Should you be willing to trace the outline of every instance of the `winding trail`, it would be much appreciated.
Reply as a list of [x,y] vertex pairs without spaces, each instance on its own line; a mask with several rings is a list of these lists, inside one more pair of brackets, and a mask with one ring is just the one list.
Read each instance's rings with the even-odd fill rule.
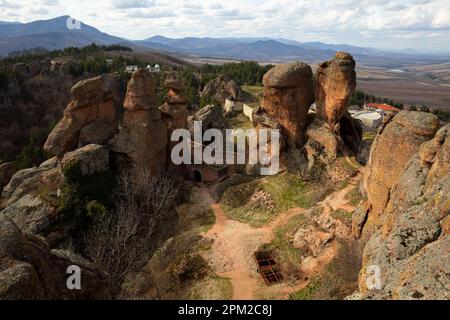
[[[206,257],[218,275],[230,279],[233,289],[232,300],[249,300],[258,299],[257,295],[263,291],[270,292],[276,297],[286,297],[291,293],[302,289],[308,284],[311,276],[321,271],[333,258],[338,244],[332,242],[317,258],[308,260],[301,268],[304,279],[297,282],[293,286],[285,283],[279,284],[270,288],[266,288],[257,271],[257,267],[254,258],[254,253],[261,245],[271,242],[275,236],[274,231],[281,226],[285,225],[292,217],[305,213],[303,208],[295,208],[279,214],[273,221],[262,227],[256,228],[244,223],[227,218],[220,205],[214,201],[209,189],[202,184],[198,186],[201,197],[214,212],[216,220],[214,225],[204,236],[213,240],[212,248]],[[329,196],[320,204],[324,209],[322,215],[326,217],[330,217],[330,212],[339,208],[349,211],[353,209],[346,197],[349,191],[355,186],[351,184]],[[344,236],[348,234],[347,228],[337,231]]]
[[294,216],[303,213],[304,209],[293,209],[279,215],[275,220],[263,227],[259,228],[255,228],[247,224],[228,219],[219,204],[214,201],[208,189],[202,185],[199,189],[203,199],[207,201],[214,213],[216,218],[215,224],[204,236],[214,240],[209,259],[219,276],[229,278],[233,287],[233,300],[250,300],[255,299],[255,293],[260,287],[260,281],[253,255],[261,245],[271,242],[274,237],[274,230],[281,226]]

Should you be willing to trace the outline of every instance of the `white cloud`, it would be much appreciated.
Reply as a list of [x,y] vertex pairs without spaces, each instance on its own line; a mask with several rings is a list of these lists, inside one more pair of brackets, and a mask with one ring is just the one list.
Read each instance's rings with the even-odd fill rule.
[[[304,41],[321,41],[333,43],[348,43],[356,45],[389,48],[414,47],[445,48],[450,52],[450,0],[345,0],[323,1],[299,0],[229,0],[225,1],[175,0],[32,0],[0,0],[0,20],[11,20],[13,15],[23,22],[39,19],[51,18],[60,15],[69,14],[108,33],[128,38],[141,39],[157,34],[175,37],[193,36],[234,37],[281,37]],[[424,35],[434,35],[425,41],[421,41]]]

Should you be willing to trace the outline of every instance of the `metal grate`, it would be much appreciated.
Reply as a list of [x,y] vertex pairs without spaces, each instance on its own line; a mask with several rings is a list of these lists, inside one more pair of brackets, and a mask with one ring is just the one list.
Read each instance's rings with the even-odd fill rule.
[[271,252],[267,251],[259,251],[255,253],[255,257],[258,267],[258,272],[262,277],[268,287],[269,286],[281,282],[283,279],[281,272],[279,271],[275,260],[271,256]]

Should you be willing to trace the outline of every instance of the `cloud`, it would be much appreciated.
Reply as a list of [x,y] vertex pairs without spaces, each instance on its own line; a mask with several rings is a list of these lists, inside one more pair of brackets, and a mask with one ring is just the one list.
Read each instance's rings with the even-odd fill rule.
[[[60,15],[69,14],[104,31],[120,36],[134,39],[145,38],[155,34],[162,34],[173,37],[196,36],[229,37],[281,37],[304,41],[320,41],[332,43],[347,43],[361,46],[390,47],[420,47],[426,45],[430,47],[446,48],[450,53],[450,0],[345,0],[323,1],[297,0],[230,0],[224,1],[174,0],[29,0],[20,2],[16,0],[0,0],[0,20],[7,20],[16,14],[21,22],[54,17]],[[421,43],[420,38],[429,35],[434,35]]]
[[113,8],[120,9],[125,9],[142,8],[146,8],[150,7],[154,5],[154,1],[148,0],[112,0],[111,3],[113,7]]

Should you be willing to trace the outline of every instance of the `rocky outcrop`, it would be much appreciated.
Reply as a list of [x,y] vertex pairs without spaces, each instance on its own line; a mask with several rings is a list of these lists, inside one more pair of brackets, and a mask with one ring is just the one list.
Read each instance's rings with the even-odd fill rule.
[[97,120],[82,128],[79,135],[78,142],[78,148],[81,148],[87,145],[92,144],[105,145],[111,137],[118,133],[118,127],[114,124],[109,121],[101,120]]
[[150,73],[143,69],[133,72],[133,74],[128,84],[126,97],[124,105],[125,111],[122,122],[122,126],[119,133],[110,140],[109,144],[116,157],[119,166],[121,170],[129,170],[137,173],[141,170],[146,169],[158,174],[165,170],[167,141],[167,128],[162,119],[161,112],[156,104],[156,81]]
[[402,111],[391,120],[387,119],[385,124],[380,129],[379,133],[374,142],[372,147],[371,156],[368,165],[370,169],[368,174],[365,178],[365,186],[371,208],[370,222],[374,224],[378,224],[378,219],[389,201],[391,197],[391,190],[398,182],[412,156],[417,153],[421,145],[432,138],[438,129],[439,122],[436,116],[428,113]]
[[[448,299],[448,290],[450,279],[448,274],[450,238],[448,231],[450,206],[450,125],[443,127],[436,133],[438,125],[437,120],[433,115],[419,112],[402,112],[387,123],[376,139],[371,155],[367,184],[369,200],[366,204],[368,218],[363,230],[363,239],[367,240],[363,258],[363,267],[360,274],[359,287],[363,297],[373,299]],[[374,277],[371,271],[378,269],[381,277],[378,288],[372,286]]]
[[[64,112],[63,119],[58,123],[49,136],[44,146],[45,150],[54,155],[61,157],[67,152],[74,150],[79,145],[79,135],[83,128],[97,121],[102,121],[113,125],[115,118],[115,112],[112,93],[107,88],[107,77],[101,77],[94,78],[82,81],[76,84],[71,91],[73,98]],[[87,142],[92,143],[93,137],[87,139],[91,141],[82,141],[81,144]],[[86,130],[83,134],[83,139],[86,139]],[[92,126],[90,129],[85,129],[92,131]]]
[[[24,233],[19,229],[13,221],[4,215],[0,215],[0,300],[70,299],[106,299],[110,298],[108,278],[103,274],[92,264],[72,252],[60,250],[51,250],[47,242],[41,237]],[[67,273],[68,267],[73,265],[78,266],[81,271],[81,290],[68,290],[67,285],[67,278],[71,275]]]
[[297,147],[301,147],[305,142],[305,134],[309,108],[314,101],[313,80],[312,81],[313,74],[310,66],[300,62],[285,64],[274,67],[265,75],[263,81],[264,87],[264,100],[262,106],[269,116],[273,118],[280,123],[286,136],[287,141],[287,146],[292,148]]
[[208,105],[198,111],[194,116],[194,121],[202,122],[202,127],[203,131],[214,128],[215,129],[223,129],[225,125],[225,120],[222,112],[222,108],[218,106],[212,105]]
[[237,115],[238,113],[243,111],[243,103],[228,99],[226,99],[225,103],[223,108],[225,117],[233,117]]
[[61,187],[63,182],[63,177],[61,172],[58,167],[57,159],[53,158],[43,164],[39,167],[22,170],[16,173],[12,178],[8,185],[4,188],[1,199],[0,208],[0,216],[5,215],[14,221],[20,229],[26,232],[36,234],[43,232],[57,218],[54,214],[56,210],[48,203],[44,199],[46,195],[56,195]]
[[234,80],[232,80],[225,76],[222,75],[217,78],[209,82],[204,88],[201,94],[201,97],[210,97],[220,104],[224,104],[226,99],[229,99],[237,102],[240,98],[241,92],[240,88]]
[[64,157],[61,162],[61,166],[63,173],[65,168],[75,164],[79,166],[81,171],[81,176],[90,175],[96,172],[104,172],[109,170],[109,154],[105,147],[98,145],[91,144],[64,155]]
[[350,54],[342,52],[338,52],[332,60],[321,63],[318,68],[316,74],[316,84],[315,91],[317,111],[318,118],[328,123],[332,131],[339,133],[340,129],[339,127],[341,119],[347,111],[349,101],[353,94],[356,87],[356,83],[355,62],[353,58]]
[[184,86],[181,80],[174,73],[170,73],[167,77],[165,81],[165,86],[168,90],[166,101],[160,108],[163,115],[163,118],[167,126],[169,131],[169,136],[173,130],[181,128],[187,128],[187,99],[184,95],[183,90],[184,90]]

